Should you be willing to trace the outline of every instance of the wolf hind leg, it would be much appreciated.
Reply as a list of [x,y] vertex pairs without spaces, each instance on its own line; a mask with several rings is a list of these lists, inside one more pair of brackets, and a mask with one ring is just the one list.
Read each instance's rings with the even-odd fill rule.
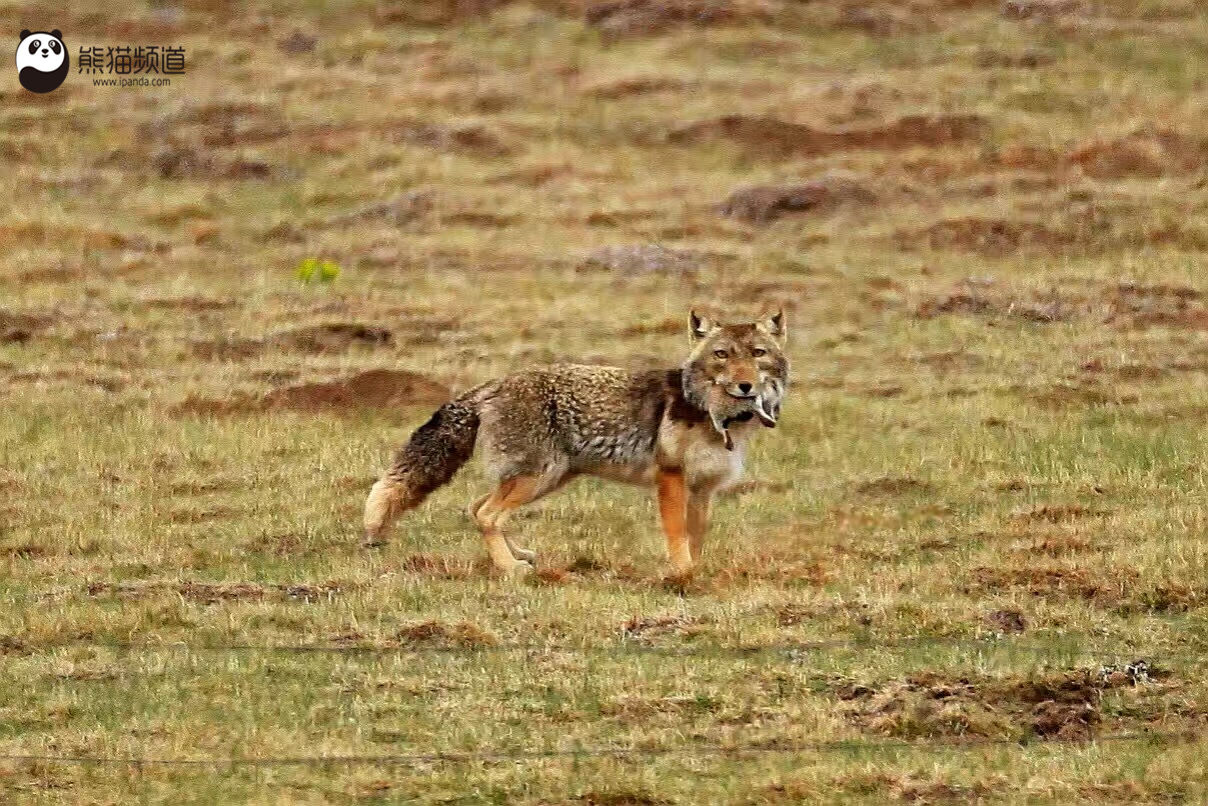
[[[531,550],[519,547],[510,536],[504,533],[503,538],[509,551],[515,559],[535,565],[536,557],[536,553]],[[468,510],[468,515],[478,523],[478,511],[486,501],[492,497],[491,492],[480,497],[470,504]]]
[[518,547],[510,538],[503,534],[502,527],[515,509],[532,502],[555,490],[565,482],[567,475],[562,471],[539,474],[526,474],[513,476],[502,482],[496,490],[474,502],[469,509],[482,534],[490,557],[494,565],[501,570],[509,572],[532,569],[537,555],[530,550]]

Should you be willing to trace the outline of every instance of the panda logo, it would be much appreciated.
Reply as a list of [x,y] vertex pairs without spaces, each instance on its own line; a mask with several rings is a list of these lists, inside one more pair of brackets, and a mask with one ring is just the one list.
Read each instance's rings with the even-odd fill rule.
[[34,93],[47,93],[56,89],[62,84],[70,68],[69,56],[60,31],[56,29],[50,32],[32,32],[27,29],[21,32],[21,40],[16,53],[16,63],[19,74],[19,81],[24,88]]

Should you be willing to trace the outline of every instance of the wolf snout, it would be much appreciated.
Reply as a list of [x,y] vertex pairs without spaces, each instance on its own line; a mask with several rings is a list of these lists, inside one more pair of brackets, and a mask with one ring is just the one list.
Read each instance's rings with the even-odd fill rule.
[[732,397],[737,398],[750,398],[755,397],[754,391],[754,384],[747,382],[730,383],[725,387],[725,391]]

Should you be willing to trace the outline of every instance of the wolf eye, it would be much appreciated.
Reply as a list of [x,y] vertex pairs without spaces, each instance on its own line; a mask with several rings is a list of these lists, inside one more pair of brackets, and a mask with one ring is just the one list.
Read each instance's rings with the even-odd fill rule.
[[767,351],[761,348],[757,348],[752,351],[752,355],[757,358],[766,355]]
[[35,39],[36,40],[32,40],[29,46],[29,52],[31,55],[36,53],[40,47],[40,41]]
[[719,350],[714,351],[713,355],[719,359],[724,359],[728,358],[729,353],[725,350]]

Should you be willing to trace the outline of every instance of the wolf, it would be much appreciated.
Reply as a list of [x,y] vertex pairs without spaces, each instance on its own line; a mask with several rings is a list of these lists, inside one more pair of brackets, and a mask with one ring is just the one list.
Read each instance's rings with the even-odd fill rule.
[[520,546],[501,530],[512,511],[553,492],[579,476],[592,476],[655,487],[669,562],[676,573],[688,573],[700,560],[714,493],[740,478],[747,443],[759,426],[775,427],[789,380],[789,361],[786,354],[787,327],[783,309],[753,322],[727,323],[692,309],[687,317],[691,351],[678,368],[632,372],[618,367],[560,364],[531,368],[481,384],[442,406],[411,436],[370,491],[363,514],[366,545],[380,545],[390,524],[448,481],[471,458],[477,442],[494,489],[473,501],[467,510],[481,532],[492,564],[506,573],[533,569],[536,553]]

